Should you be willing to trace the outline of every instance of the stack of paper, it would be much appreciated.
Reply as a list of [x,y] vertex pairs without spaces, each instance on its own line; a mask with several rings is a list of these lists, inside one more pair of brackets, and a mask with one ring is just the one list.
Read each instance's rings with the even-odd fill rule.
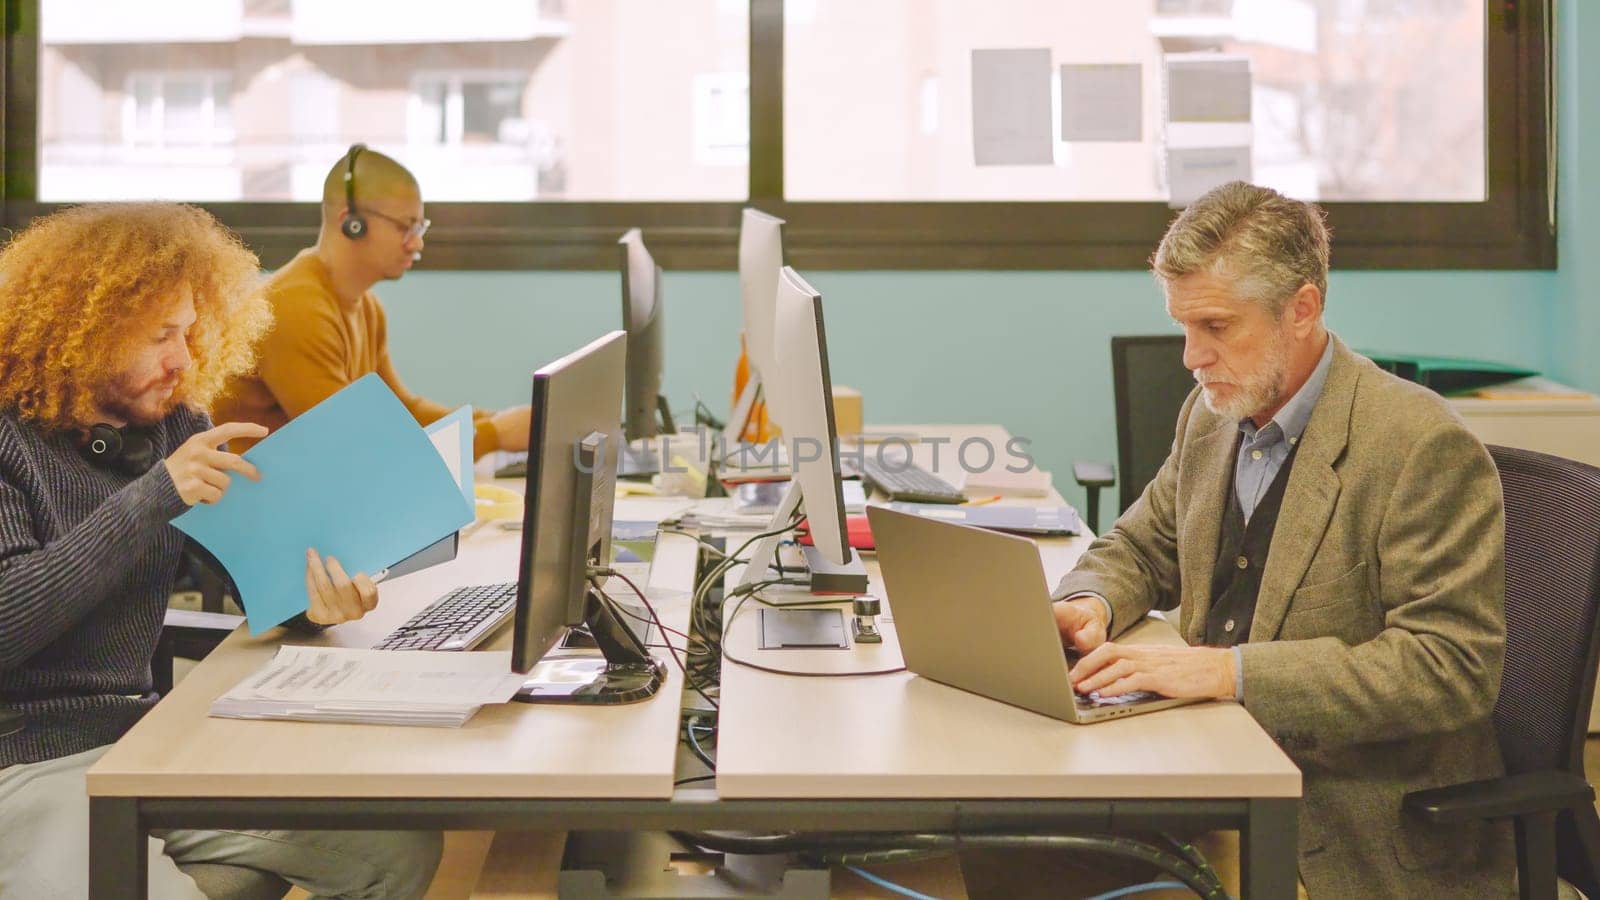
[[511,672],[509,652],[386,651],[344,648],[284,646],[266,666],[214,701],[209,712],[214,717],[276,719],[398,725],[461,726],[484,704],[508,702],[528,678]]

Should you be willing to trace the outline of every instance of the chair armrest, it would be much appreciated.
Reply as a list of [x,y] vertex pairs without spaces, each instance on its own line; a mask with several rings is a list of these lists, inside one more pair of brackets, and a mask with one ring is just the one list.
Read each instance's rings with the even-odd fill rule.
[[164,618],[161,639],[171,647],[174,656],[190,659],[201,659],[219,644],[245,621],[244,617],[230,614],[167,609]]
[[167,609],[151,665],[153,689],[163,697],[172,690],[173,682],[173,660],[178,657],[196,660],[203,658],[244,622],[244,617],[227,614],[173,609]]
[[1073,466],[1074,479],[1081,487],[1109,487],[1115,483],[1114,466],[1108,463],[1080,461],[1074,461]]
[[1553,811],[1593,804],[1595,795],[1592,787],[1580,776],[1558,771],[1546,771],[1521,774],[1410,793],[1403,798],[1403,809],[1435,824],[1460,823],[1475,820],[1505,818],[1519,815]]
[[196,611],[168,608],[165,613],[162,629],[184,629],[204,633],[221,632],[224,636],[238,627],[244,620],[243,616],[221,613]]
[[1115,481],[1114,467],[1110,464],[1093,462],[1075,461],[1073,465],[1074,477],[1077,483],[1085,489],[1086,501],[1087,524],[1091,531],[1098,533],[1100,529],[1099,514],[1099,496],[1101,488],[1112,486]]

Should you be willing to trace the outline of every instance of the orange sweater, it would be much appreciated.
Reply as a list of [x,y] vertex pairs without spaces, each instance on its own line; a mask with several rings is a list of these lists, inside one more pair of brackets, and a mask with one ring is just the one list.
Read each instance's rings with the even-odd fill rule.
[[[275,430],[360,377],[376,372],[423,426],[448,414],[451,409],[410,392],[398,378],[387,350],[386,315],[376,296],[368,290],[350,310],[341,307],[326,269],[313,250],[306,249],[268,279],[266,292],[275,316],[274,324],[259,346],[255,371],[232,380],[212,408],[213,422],[249,421]],[[489,411],[475,411],[474,454],[481,457],[500,445]],[[256,442],[237,438],[229,449],[241,453]]]

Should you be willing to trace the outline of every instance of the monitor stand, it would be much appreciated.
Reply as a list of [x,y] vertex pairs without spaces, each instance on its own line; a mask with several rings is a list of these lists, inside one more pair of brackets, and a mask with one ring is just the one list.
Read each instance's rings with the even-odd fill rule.
[[[814,594],[867,594],[870,580],[859,552],[850,552],[850,558],[842,565],[833,563],[813,546],[801,546],[808,572],[810,592]],[[786,533],[762,538],[754,547],[740,581],[742,586],[771,578],[769,571],[781,545],[789,537]],[[799,480],[791,480],[783,498],[765,530],[771,532],[787,526],[801,509],[803,496]]]
[[[642,438],[637,440],[624,443],[618,461],[617,477],[622,478],[648,478],[664,471],[662,454],[652,439]],[[677,430],[665,395],[658,395],[656,401],[658,420],[655,427],[656,435],[677,435]]]
[[569,683],[552,687],[547,683],[529,681],[513,698],[518,702],[559,704],[612,705],[632,703],[648,699],[658,692],[665,678],[665,664],[650,656],[646,647],[592,586],[587,593],[584,623],[603,655],[603,659],[567,658],[562,660],[563,674],[570,675],[589,670],[593,676],[575,690]]
[[643,439],[623,445],[618,462],[617,478],[646,479],[663,471],[661,453],[654,445],[652,439]]

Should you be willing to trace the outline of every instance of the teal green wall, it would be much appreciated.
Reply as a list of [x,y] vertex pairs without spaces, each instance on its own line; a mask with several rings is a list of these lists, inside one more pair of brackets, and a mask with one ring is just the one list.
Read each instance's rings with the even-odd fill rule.
[[[833,379],[862,390],[868,422],[997,422],[1033,441],[1033,451],[1072,502],[1082,495],[1069,481],[1072,459],[1115,459],[1115,438],[1109,374],[1109,336],[1170,330],[1156,286],[1143,272],[809,272],[803,273],[824,296]],[[1589,106],[1600,100],[1600,11],[1579,19],[1579,0],[1559,0],[1561,220],[1560,269],[1553,272],[1337,272],[1337,238],[1327,314],[1332,328],[1356,347],[1479,357],[1536,368],[1592,390],[1600,390],[1600,278],[1593,256],[1600,227],[1600,190],[1581,186],[1579,173],[1600,171],[1600,114],[1581,115],[1580,85],[1589,84]],[[378,289],[390,310],[391,349],[410,386],[440,401],[500,406],[526,400],[530,370],[619,324],[618,276],[608,273],[452,273],[420,271]],[[737,344],[737,279],[733,273],[688,272],[667,274],[667,392],[676,410],[688,410],[697,391],[719,413],[726,411]]]
[[1600,280],[1600,265],[1593,257],[1600,248],[1600,190],[1594,182],[1600,171],[1600,71],[1600,11],[1593,2],[1562,0],[1558,8],[1558,98],[1559,122],[1558,251],[1560,266],[1556,274],[1550,323],[1552,368],[1569,382],[1594,391],[1600,391]]
[[[1109,372],[1109,336],[1170,330],[1155,283],[1144,273],[920,272],[807,272],[824,297],[833,380],[861,389],[869,422],[997,422],[1031,441],[1040,463],[1069,481],[1073,459],[1114,459],[1115,439]],[[618,276],[600,273],[418,273],[380,289],[389,311],[392,353],[410,386],[438,400],[500,406],[526,400],[529,371],[620,322]],[[1552,273],[1405,273],[1338,273],[1330,283],[1328,316],[1332,327],[1355,346],[1467,355],[1542,368]],[[669,273],[664,284],[668,302],[666,391],[676,411],[689,409],[697,391],[718,413],[725,412],[737,348],[738,319],[737,278],[731,273]]]

